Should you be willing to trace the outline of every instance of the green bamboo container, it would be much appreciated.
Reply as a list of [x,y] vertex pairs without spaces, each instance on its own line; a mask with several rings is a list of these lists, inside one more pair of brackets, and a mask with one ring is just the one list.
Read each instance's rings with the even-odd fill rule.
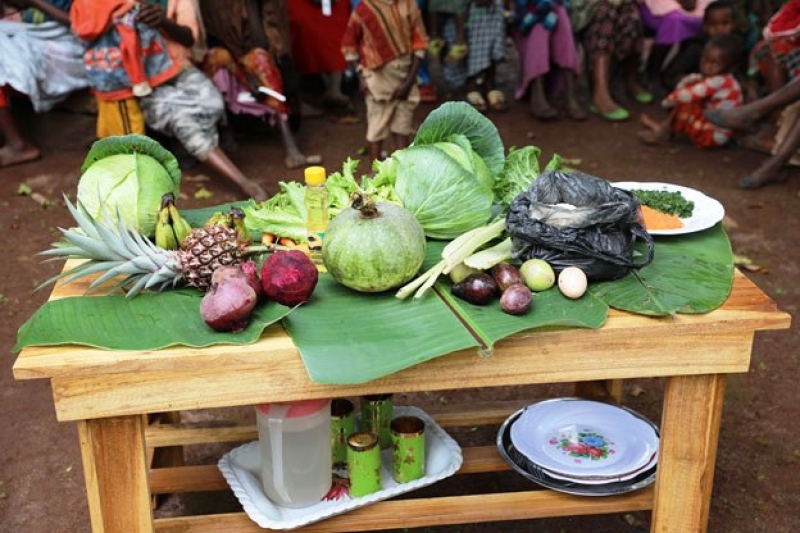
[[390,423],[393,418],[393,405],[392,394],[379,394],[377,395],[367,395],[362,397],[360,402],[362,421],[362,427],[363,431],[375,433],[379,436],[380,449],[388,449],[391,445],[391,438]]
[[378,491],[382,489],[381,477],[381,454],[377,434],[366,432],[353,433],[348,439],[347,461],[350,484],[349,492],[351,497],[361,497]]
[[393,462],[392,473],[394,480],[401,484],[421,478],[425,475],[425,464],[426,460],[425,447],[425,422],[419,418],[412,416],[403,416],[394,419],[390,424],[392,444],[392,452]]
[[349,400],[342,398],[332,399],[331,406],[331,442],[332,462],[333,468],[344,468],[347,464],[347,453],[348,447],[347,440],[355,431],[354,403]]

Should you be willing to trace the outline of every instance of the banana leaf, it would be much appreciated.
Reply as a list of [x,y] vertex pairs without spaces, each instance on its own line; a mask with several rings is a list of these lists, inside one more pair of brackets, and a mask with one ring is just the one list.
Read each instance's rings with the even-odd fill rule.
[[[498,303],[480,308],[449,296],[450,282],[442,276],[431,293],[419,300],[398,301],[393,292],[372,295],[354,292],[335,283],[327,274],[322,275],[311,303],[293,310],[273,304],[259,306],[248,329],[236,334],[213,332],[201,321],[198,310],[201,294],[191,290],[145,293],[132,300],[120,295],[67,298],[47,303],[20,329],[14,351],[33,345],[79,344],[118,350],[148,350],[174,345],[205,346],[213,344],[244,344],[256,341],[266,326],[280,319],[298,347],[312,380],[323,383],[360,383],[381,377],[452,351],[474,348],[486,354],[499,339],[522,331],[553,326],[598,328],[604,323],[608,306],[642,314],[705,313],[725,302],[733,282],[733,259],[727,235],[719,226],[699,233],[657,240],[653,264],[620,280],[591,284],[589,292],[578,301],[566,300],[555,288],[536,295],[531,313],[516,317],[501,312]],[[431,241],[423,269],[427,269],[438,261],[444,243]]]
[[619,280],[595,283],[590,286],[589,292],[612,307],[640,314],[662,316],[678,313],[693,314],[709,312],[723,304],[732,290],[734,271],[733,256],[729,239],[719,224],[705,231],[685,235],[669,237],[657,237],[655,244],[654,261],[649,265]]
[[282,322],[298,348],[311,379],[320,383],[348,384],[365,382],[457,350],[480,346],[478,342],[439,298],[432,294],[419,300],[399,301],[392,291],[370,295],[353,291],[337,283],[328,275],[322,275],[309,305],[299,307]]
[[[444,276],[434,286],[435,290],[418,299],[397,300],[393,291],[377,294],[357,293],[336,283],[327,275],[323,275],[314,293],[313,305],[302,306],[284,319],[283,323],[298,349],[311,379],[319,383],[346,384],[366,382],[457,350],[476,348],[476,354],[489,355],[496,341],[518,332],[546,326],[602,327],[609,307],[595,297],[585,298],[578,302],[567,300],[555,289],[536,295],[535,311],[522,316],[512,316],[502,312],[497,301],[487,306],[476,306],[450,296],[450,281]],[[441,259],[441,251],[446,243],[439,241],[429,241],[422,270],[427,270]]]
[[176,345],[203,347],[218,344],[249,344],[259,339],[264,329],[288,315],[293,309],[271,302],[258,305],[246,329],[236,333],[213,331],[202,319],[198,310],[203,295],[192,288],[158,293],[143,293],[130,300],[123,295],[72,297],[47,302],[19,329],[17,343],[11,351],[16,352],[27,346],[49,346],[67,344],[75,344],[113,350],[153,350]]

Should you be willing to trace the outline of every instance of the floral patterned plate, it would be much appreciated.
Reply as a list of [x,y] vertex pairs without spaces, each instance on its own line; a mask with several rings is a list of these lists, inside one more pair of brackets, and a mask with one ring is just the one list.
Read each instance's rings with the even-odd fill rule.
[[511,440],[511,428],[524,410],[519,410],[508,418],[500,427],[497,437],[497,444],[498,452],[514,471],[531,481],[543,487],[553,490],[570,494],[584,496],[610,496],[623,494],[643,488],[655,482],[657,471],[657,465],[653,463],[629,479],[613,480],[602,483],[594,483],[578,482],[574,480],[558,479],[529,460],[515,448]]
[[572,479],[613,480],[641,471],[657,458],[659,440],[657,432],[652,424],[628,409],[600,402],[575,398],[560,398],[541,402],[527,406],[510,429],[511,440],[517,450],[541,468],[552,474]]

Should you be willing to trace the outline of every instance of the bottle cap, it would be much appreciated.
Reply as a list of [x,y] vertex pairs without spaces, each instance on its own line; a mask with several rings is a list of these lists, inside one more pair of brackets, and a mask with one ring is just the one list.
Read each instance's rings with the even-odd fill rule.
[[306,184],[313,185],[319,185],[324,183],[326,179],[326,175],[325,168],[320,166],[313,166],[305,168],[304,175]]

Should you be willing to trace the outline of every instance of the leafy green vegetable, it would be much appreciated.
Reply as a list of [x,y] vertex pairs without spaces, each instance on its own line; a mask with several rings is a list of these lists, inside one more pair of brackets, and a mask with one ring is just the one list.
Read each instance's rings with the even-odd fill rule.
[[[297,242],[305,242],[307,238],[305,196],[305,186],[298,182],[279,182],[280,192],[264,202],[243,207],[246,216],[245,223],[249,231],[258,234],[265,232],[292,239]],[[350,206],[352,192],[363,192],[376,200],[401,203],[390,184],[378,184],[368,178],[363,178],[361,186],[356,180],[355,173],[360,161],[348,158],[343,165],[341,172],[331,173],[325,181],[329,197],[329,218],[332,219],[345,208]]]
[[687,199],[678,191],[643,190],[633,189],[630,192],[634,194],[641,204],[661,212],[677,216],[680,218],[690,218],[694,209],[694,202]]
[[[526,146],[521,148],[512,147],[505,160],[502,170],[497,176],[494,182],[493,188],[495,196],[495,203],[499,205],[504,212],[517,195],[525,191],[540,174],[539,158],[542,150],[536,146]],[[561,167],[561,157],[555,154],[545,167],[545,171],[556,170]]]
[[[469,230],[486,224],[492,214],[493,195],[490,186],[476,173],[471,165],[465,167],[438,145],[414,146],[396,152],[392,157],[396,163],[396,174],[395,189],[405,208],[415,215],[429,238],[448,239],[454,238]],[[472,161],[470,156],[460,158],[461,161]]]
[[102,210],[110,214],[112,223],[116,221],[116,213],[120,214],[127,226],[147,236],[153,236],[162,195],[170,191],[177,197],[179,193],[181,174],[176,158],[157,142],[145,136],[133,134],[102,139],[94,143],[82,166],[82,175],[78,183],[77,198],[92,218],[97,218]]
[[245,225],[252,233],[269,233],[290,238],[298,242],[305,242],[307,238],[307,210],[304,202],[305,188],[301,183],[293,182],[279,182],[280,192],[264,202],[242,208],[245,214]]
[[502,170],[505,158],[502,140],[496,127],[491,121],[466,102],[448,102],[441,105],[431,112],[420,126],[415,137],[413,144],[417,146],[433,144],[445,140],[451,140],[454,134],[466,136],[474,152],[483,159],[489,171],[490,175],[495,176]]
[[398,151],[384,161],[375,163],[376,182],[385,185],[393,185],[402,205],[416,216],[428,237],[439,239],[452,239],[472,229],[485,225],[492,216],[494,178],[503,167],[504,149],[498,131],[491,121],[464,102],[448,102],[430,113],[419,129],[412,146]]

